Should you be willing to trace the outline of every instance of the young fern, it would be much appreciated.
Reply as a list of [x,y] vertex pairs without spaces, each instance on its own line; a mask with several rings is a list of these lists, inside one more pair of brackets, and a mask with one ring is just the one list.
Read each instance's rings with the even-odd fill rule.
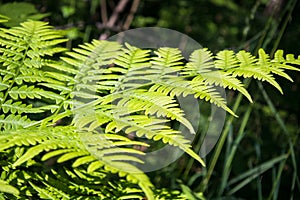
[[[300,70],[293,65],[300,65],[300,58],[296,59],[290,54],[284,57],[282,49],[277,51],[273,59],[261,49],[258,58],[245,51],[234,52],[227,50],[221,51],[214,56],[208,49],[195,50],[186,62],[179,49],[163,47],[153,51],[140,49],[129,44],[122,45],[116,42],[102,41],[94,41],[81,45],[58,60],[52,56],[67,50],[57,45],[66,41],[59,32],[54,30],[44,22],[28,21],[15,28],[0,30],[0,104],[0,158],[1,162],[0,197],[17,198],[74,199],[124,199],[140,198],[155,199],[155,195],[160,196],[147,176],[134,163],[144,163],[143,157],[145,153],[136,148],[142,146],[149,147],[147,143],[139,140],[151,140],[155,145],[157,141],[180,148],[203,165],[205,165],[197,153],[192,150],[191,141],[179,130],[172,126],[170,122],[176,121],[186,127],[190,134],[197,134],[193,126],[187,118],[177,99],[189,95],[216,105],[233,115],[236,115],[226,104],[226,100],[217,88],[233,89],[241,93],[252,103],[252,99],[239,77],[252,78],[268,82],[282,92],[273,75],[278,75],[292,81],[285,70]],[[71,117],[71,121],[64,119]]]

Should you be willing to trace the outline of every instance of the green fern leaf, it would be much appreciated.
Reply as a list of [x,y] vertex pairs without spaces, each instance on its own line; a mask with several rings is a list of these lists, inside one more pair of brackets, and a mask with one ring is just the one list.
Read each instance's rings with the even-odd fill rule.
[[73,149],[58,149],[60,150],[55,150],[45,154],[41,159],[43,161],[45,161],[53,157],[58,156],[58,155],[67,153],[72,152],[75,150]]
[[[104,77],[108,71],[107,66],[112,64],[115,58],[120,54],[120,50],[121,46],[117,43],[105,41],[99,41],[95,40],[90,44],[80,45],[81,49],[77,48],[73,50],[78,53],[68,53],[73,58],[64,57],[61,59],[70,65],[72,65],[79,70],[75,78],[74,87],[75,85],[75,91],[71,93],[73,97],[77,97],[87,99],[92,99],[97,98],[96,92],[104,90],[113,89],[99,84],[94,83],[100,82],[107,83],[102,81],[108,77]],[[88,55],[89,59],[86,59]]]
[[218,69],[226,70],[237,67],[238,65],[238,60],[237,60],[234,52],[230,50],[225,50],[221,51],[216,54],[215,67]]
[[75,160],[72,166],[75,168],[80,166],[81,165],[85,164],[90,163],[96,160],[97,159],[93,156],[89,155],[90,156],[84,156],[80,158],[76,159],[76,162]]
[[[53,112],[62,107],[59,106],[70,92],[65,90],[67,84],[66,80],[58,80],[52,73],[62,71],[57,68],[51,69],[57,62],[46,57],[66,50],[67,49],[55,46],[66,41],[58,31],[54,30],[44,22],[28,21],[20,24],[21,26],[8,29],[0,29],[0,72],[1,76],[0,81],[0,103],[1,107],[0,112],[5,114],[6,121],[1,122],[1,128],[6,129],[14,128],[20,124],[28,125],[24,123],[31,121],[27,114],[34,113],[42,113],[50,110]],[[61,87],[46,89],[37,86],[40,84],[46,86],[53,84],[61,85]],[[31,106],[30,99],[34,100],[35,104]],[[14,116],[16,114],[22,114],[22,117]],[[48,104],[45,107],[45,101]]]
[[[269,73],[273,73],[283,77],[293,82],[293,81],[289,75],[285,73],[283,69],[279,67],[276,67],[273,62],[271,62],[269,55],[265,53],[266,52],[262,49],[259,49],[259,55],[258,66],[259,64],[261,68],[265,70]],[[281,59],[277,52],[275,59]]]
[[91,173],[97,170],[98,169],[103,167],[104,165],[104,163],[100,161],[94,161],[96,162],[92,162],[91,165],[90,163],[87,169],[87,173]]
[[30,148],[27,152],[18,159],[13,165],[13,167],[15,167],[19,166],[24,163],[28,161],[41,153],[41,152],[50,150],[58,148],[60,144],[59,145],[58,141],[53,141],[51,142],[45,142],[43,143]]
[[205,72],[200,75],[196,76],[192,81],[204,82],[206,86],[207,85],[213,85],[220,86],[224,88],[232,89],[236,90],[240,92],[251,102],[252,102],[252,99],[250,95],[244,87],[244,86],[241,82],[241,81],[234,77],[233,77],[228,73],[220,71],[212,71],[208,72]]
[[32,108],[32,105],[25,105],[21,103],[23,102],[14,102],[10,99],[2,104],[2,109],[4,113],[8,113],[9,111],[13,114],[17,113],[20,114],[24,112],[29,113],[39,113],[44,111],[40,109],[36,109]]
[[[143,174],[131,174],[136,172],[143,173],[132,165],[125,162],[130,161],[140,162],[140,160],[133,156],[129,156],[128,153],[135,153],[139,151],[132,149],[119,147],[121,146],[138,145],[142,145],[142,142],[132,141],[125,137],[112,134],[107,134],[96,143],[95,151],[91,152],[98,152],[101,157],[97,157],[90,155],[90,152],[86,150],[82,142],[74,133],[74,127],[57,127],[55,128],[44,128],[37,132],[36,132],[31,129],[25,129],[25,131],[20,130],[7,132],[3,132],[3,135],[0,135],[1,140],[0,147],[0,152],[15,146],[25,146],[30,147],[11,165],[15,168],[38,157],[43,152],[49,152],[42,158],[44,161],[58,155],[62,155],[58,160],[58,162],[65,162],[75,159],[78,166],[89,163],[86,170],[90,173],[95,172],[100,168],[104,168],[108,172],[121,174],[126,177],[130,175],[129,181],[137,184],[143,181],[142,190],[149,192],[152,186],[147,177]],[[54,191],[50,188],[46,189],[39,187],[37,190],[41,196],[44,191],[48,195],[56,198],[60,195],[59,191]],[[91,156],[95,158],[89,159],[88,162],[82,163],[82,158],[87,156]],[[89,139],[88,132],[82,132],[84,138]],[[104,144],[111,143],[110,147]],[[150,199],[153,195],[151,192],[149,197]],[[101,146],[101,141],[103,144],[102,149]],[[116,143],[112,141],[116,139]],[[90,133],[96,137],[94,134]]]
[[213,59],[213,54],[206,48],[202,48],[204,49],[195,50],[190,56],[189,61],[185,66],[183,69],[184,72],[181,74],[186,75],[192,75],[192,76],[201,74],[213,70],[215,67]]
[[[296,57],[292,54],[287,54],[286,57],[286,63],[298,65],[300,65],[300,54],[297,59],[294,58]],[[297,70],[297,68],[296,68],[288,68],[286,69]],[[290,65],[289,67],[291,67]]]
[[58,103],[65,99],[61,96],[55,93],[50,91],[46,91],[42,89],[31,86],[27,87],[25,84],[24,86],[18,87],[17,86],[12,88],[9,92],[9,95],[15,100],[28,98],[31,99],[40,99],[43,97],[55,100]]
[[9,84],[2,79],[2,77],[0,77],[0,91],[7,90],[5,89],[9,88]]
[[176,120],[186,126],[192,133],[196,133],[195,132],[190,122],[184,117],[184,113],[179,107],[179,106],[174,99],[170,97],[157,92],[153,92],[145,90],[136,90],[131,92],[126,92],[122,94],[115,94],[109,95],[109,98],[103,98],[101,102],[106,104],[111,103],[120,99],[117,104],[117,108],[122,107],[127,108],[131,110],[137,110],[144,111],[146,115],[155,115],[158,117],[166,117],[172,120]]
[[282,90],[280,86],[276,81],[274,77],[270,74],[265,72],[264,70],[259,67],[258,67],[247,66],[238,68],[232,69],[227,71],[230,73],[232,73],[233,76],[244,76],[242,77],[247,78],[251,77],[262,81],[266,81],[268,82],[276,88],[282,93]]
[[45,80],[44,73],[42,71],[34,69],[28,68],[23,68],[21,69],[20,70],[21,74],[15,78],[15,80],[18,85],[22,85],[24,81],[25,82],[30,83],[41,82],[44,78]]
[[183,64],[182,59],[183,61],[183,57],[180,50],[175,48],[159,48],[158,50],[154,52],[157,56],[158,57],[153,57],[151,63],[156,67],[154,68],[158,67],[158,69],[160,69],[162,68],[158,66],[163,66],[168,68],[170,67],[177,71],[183,68],[179,66]]
[[[126,48],[123,49],[123,53],[118,56],[114,62],[115,66],[109,68],[112,73],[122,73],[115,79],[110,79],[114,82],[108,82],[110,85],[113,84],[115,85],[112,92],[114,92],[130,88],[135,88],[140,87],[141,83],[144,84],[150,82],[147,77],[141,76],[146,72],[150,65],[148,55],[149,57],[150,50],[142,50],[138,48],[131,46],[126,43]],[[103,78],[110,80],[107,78],[113,78],[110,73],[106,78],[105,74]],[[104,82],[99,84],[104,85]]]
[[13,115],[11,114],[6,116],[4,115],[0,115],[0,125],[1,129],[8,130],[8,129],[12,129],[17,130],[15,129],[23,128],[27,126],[30,126],[33,122],[25,116],[17,115]]
[[57,162],[60,163],[65,162],[72,159],[79,157],[88,155],[89,153],[90,152],[82,151],[76,151],[72,152],[67,152],[63,154],[65,155],[62,155],[62,156],[58,158]]
[[226,71],[232,74],[234,77],[239,76],[244,76],[242,77],[247,78],[251,77],[262,81],[266,81],[268,82],[276,88],[282,93],[282,90],[280,86],[272,75],[268,69],[270,65],[270,63],[269,56],[262,51],[260,49],[259,54],[260,52],[260,57],[258,60],[255,58],[249,53],[244,51],[240,51],[237,55],[237,58],[239,62],[239,66],[237,67],[231,68],[227,70]]
[[154,74],[153,79],[152,77],[153,82],[155,82],[173,78],[177,77],[178,75],[181,71],[183,67],[183,57],[180,50],[175,48],[159,48],[158,50],[153,53],[157,55],[156,57],[152,57],[151,64],[152,64],[151,69],[152,74]]
[[300,71],[300,69],[292,66],[288,64],[300,64],[300,58],[296,59],[295,60],[294,55],[287,55],[287,59],[286,60],[283,56],[283,50],[277,50],[275,53],[274,58],[275,59],[271,60],[271,71],[276,74],[281,76],[293,82],[293,81],[290,77],[290,76],[285,73],[284,74],[284,70],[289,70]]
[[68,195],[65,195],[65,193],[63,198],[61,195],[57,195],[57,193],[62,194],[62,192],[53,191],[54,189],[55,191],[55,189],[51,187],[52,191],[51,191],[49,187],[46,189],[41,188],[37,186],[31,182],[28,183],[33,187],[33,189],[37,191],[40,198],[43,199],[48,199],[57,200],[58,198],[63,200],[68,199],[69,199]]
[[2,180],[0,180],[0,192],[15,194],[15,195],[19,195],[19,190],[14,187],[10,185],[6,182]]
[[271,63],[270,62],[270,56],[267,54],[266,54],[264,50],[260,48],[258,52],[259,56],[257,64],[258,64],[263,68],[268,68]]
[[222,108],[231,114],[235,116],[236,116],[233,111],[229,108],[227,107],[226,102],[217,91],[212,87],[214,86],[206,86],[204,82],[194,81],[187,82],[185,81],[178,81],[173,79],[173,81],[168,81],[162,82],[151,87],[149,91],[157,91],[162,93],[166,95],[170,94],[172,96],[178,96],[183,95],[184,97],[190,94],[197,98],[203,99],[208,102],[212,103]]

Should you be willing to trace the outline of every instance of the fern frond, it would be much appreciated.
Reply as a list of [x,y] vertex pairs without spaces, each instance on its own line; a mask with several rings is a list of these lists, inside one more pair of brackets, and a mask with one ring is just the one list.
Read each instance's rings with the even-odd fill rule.
[[41,176],[40,180],[46,185],[51,187],[59,188],[62,191],[67,191],[71,199],[96,199],[113,200],[119,199],[129,194],[137,193],[136,196],[139,196],[139,199],[144,198],[145,196],[140,189],[136,187],[128,181],[125,180],[117,181],[115,177],[114,179],[109,178],[111,174],[100,173],[94,172],[87,174],[84,170],[80,169],[68,170],[70,169],[63,168],[64,174],[61,169],[61,171],[57,171],[51,170],[51,176],[47,176],[47,183]]
[[4,130],[14,129],[14,130],[26,127],[26,126],[30,126],[33,122],[25,116],[10,114],[11,115],[6,115],[2,114],[1,116],[0,114],[0,125],[2,125],[2,128],[6,129]]
[[218,69],[224,70],[228,70],[230,69],[238,66],[238,60],[236,58],[235,53],[231,50],[224,50],[222,51],[221,51],[216,54],[215,67]]
[[114,132],[118,132],[122,130],[127,134],[131,133],[135,133],[139,137],[147,136],[145,138],[151,139],[155,141],[160,140],[164,142],[173,146],[177,146],[182,149],[187,153],[204,165],[204,163],[200,157],[191,150],[190,141],[184,138],[178,131],[174,130],[164,124],[168,121],[164,119],[159,119],[151,117],[144,115],[134,115],[130,113],[126,113],[127,108],[124,108],[126,115],[122,117],[123,112],[118,109],[114,112],[110,110],[104,111],[97,110],[89,115],[85,112],[84,118],[77,119],[76,121],[81,122],[76,124],[82,127],[88,124],[92,123],[88,129],[95,128],[103,124],[107,124],[105,128],[105,133]]
[[8,100],[8,101],[3,103],[2,105],[2,109],[4,113],[8,113],[10,110],[12,114],[16,114],[14,113],[18,112],[16,113],[20,114],[24,112],[29,113],[38,113],[43,112],[43,110],[37,109],[32,109],[32,106],[30,105],[25,105],[21,103],[23,102],[16,102],[12,103],[12,100]]
[[[105,80],[112,80],[112,82],[108,82],[110,85],[114,83],[114,88],[112,92],[121,91],[125,89],[133,88],[137,88],[144,84],[151,82],[147,77],[142,74],[148,74],[148,70],[150,65],[149,60],[149,56],[150,50],[142,50],[138,48],[131,46],[126,43],[126,48],[123,48],[123,53],[118,56],[114,62],[115,66],[109,68],[111,72],[108,76],[104,75],[104,79],[106,77],[111,78]],[[121,75],[113,78],[111,74],[115,73],[120,73]],[[101,86],[107,81],[102,81]],[[118,79],[112,79],[116,77]]]
[[[133,149],[127,148],[127,146],[138,145],[144,145],[144,143],[131,140],[122,136],[111,134],[100,135],[85,131],[75,134],[74,127],[66,126],[67,127],[45,128],[41,129],[37,132],[31,129],[19,130],[7,132],[2,132],[0,136],[1,140],[0,145],[0,153],[16,146],[24,146],[29,148],[13,163],[12,167],[15,169],[24,164],[29,162],[33,159],[35,159],[44,152],[50,152],[45,154],[42,160],[46,160],[54,157],[59,156],[57,162],[67,162],[73,160],[77,167],[85,165],[88,174],[104,168],[104,171],[117,174],[121,177],[125,177],[128,181],[140,186],[150,199],[153,195],[151,189],[152,185],[146,176],[138,169],[134,165],[127,163],[128,161],[133,162],[139,161],[136,157],[128,155],[128,153],[136,154],[141,152]],[[87,162],[83,163],[81,157],[91,156],[94,157]],[[36,188],[41,195],[41,193],[50,195],[47,190]],[[88,150],[85,148],[89,146]]]
[[0,192],[9,193],[17,195],[19,195],[19,190],[14,187],[10,185],[6,181],[0,180]]
[[27,99],[25,98],[34,99],[41,99],[42,97],[54,100],[57,102],[55,103],[59,103],[65,99],[61,96],[53,92],[44,90],[43,89],[32,86],[27,87],[29,86],[23,85],[25,86],[18,87],[14,87],[8,92],[12,99],[16,100],[21,99]]
[[[232,89],[237,90],[247,97],[250,102],[252,102],[251,96],[244,87],[240,80],[230,75],[230,74],[220,70],[216,70],[216,68],[225,69],[233,67],[237,64],[232,51],[227,51],[222,53],[220,52],[216,57],[220,59],[214,62],[213,57],[211,52],[206,49],[201,49],[193,52],[190,57],[189,61],[184,69],[185,72],[184,75],[195,76],[192,81],[204,82],[206,86],[207,85],[213,85],[220,86],[224,88]],[[226,59],[230,61],[225,61],[225,60],[221,62],[221,60]],[[239,55],[236,56],[239,57]]]
[[[146,97],[147,92],[146,90],[141,92],[137,96],[135,91],[132,93],[125,92],[127,88],[137,88],[150,84],[141,77],[141,73],[145,73],[145,69],[149,71],[150,76],[154,74],[154,76],[160,76],[160,70],[164,70],[163,68],[165,64],[177,70],[181,69],[176,66],[183,63],[178,61],[182,59],[182,57],[179,50],[175,49],[171,50],[167,48],[159,50],[156,54],[159,56],[151,63],[157,66],[149,69],[149,65],[148,61],[149,51],[138,49],[127,44],[126,48],[123,49],[123,53],[118,56],[114,62],[115,65],[107,69],[102,76],[103,80],[105,78],[113,81],[106,81],[103,84],[109,84],[114,86],[112,92],[125,90],[124,92],[108,95],[109,98],[105,97],[100,99],[99,103],[102,102],[102,106],[98,106],[95,110],[95,113],[86,113],[90,109],[85,108],[83,114],[76,115],[74,121],[76,126],[83,127],[87,125],[89,131],[100,128],[104,128],[105,132],[118,132],[122,130],[126,133],[133,132],[139,137],[145,135],[150,139],[154,137],[156,131],[161,128],[165,129],[163,125],[158,125],[158,123],[165,123],[166,121],[148,117],[143,115],[137,115],[132,113],[145,110],[147,116],[152,108],[151,113],[153,113],[176,119],[184,124],[191,130],[193,130],[191,125],[183,116],[183,114],[171,101],[164,106],[158,106],[158,103],[153,102],[155,98],[161,96],[162,99],[164,96],[157,93],[149,93]],[[165,142],[174,145],[177,138],[173,138],[175,136],[167,136],[167,133],[163,133],[160,139]],[[183,139],[178,140],[178,146],[183,149],[189,149],[188,141]],[[103,106],[103,102],[110,104],[115,100],[119,101],[116,106]],[[139,102],[145,105],[137,109],[134,108],[134,104]],[[203,163],[201,159],[196,155],[192,155]],[[166,74],[165,78],[170,75],[166,70]],[[80,65],[79,59],[75,64]],[[163,98],[171,100],[168,96]],[[152,98],[149,94],[156,95]],[[132,79],[137,83],[131,83]],[[97,82],[101,85],[103,81]],[[155,71],[159,68],[159,73]],[[141,93],[145,93],[143,98]],[[88,54],[85,50],[83,53]],[[129,118],[125,116],[129,114]],[[172,129],[169,133],[172,134]]]
[[239,62],[239,66],[227,70],[227,72],[231,73],[234,77],[239,76],[244,76],[242,77],[247,78],[251,77],[262,81],[266,81],[268,82],[276,88],[282,93],[282,90],[280,86],[270,72],[270,71],[266,70],[266,69],[270,64],[268,56],[260,51],[260,59],[257,60],[256,58],[249,53],[244,51],[239,51],[241,52],[237,53],[237,58]]
[[156,80],[168,79],[176,77],[183,67],[183,57],[180,50],[175,48],[167,48],[163,47],[153,52],[158,56],[152,57],[152,58],[151,62],[152,66],[151,65],[152,73],[156,74],[155,79]]
[[[268,54],[267,55],[263,49],[259,49],[258,54],[259,52],[259,57],[258,62],[257,64],[264,70],[269,73],[273,73],[283,77],[291,81],[292,81],[291,77],[289,77],[289,75],[284,72],[284,70],[279,67],[275,67],[271,62],[270,56]],[[277,57],[278,59],[278,54]],[[282,94],[282,91],[281,92]]]
[[237,117],[237,115],[226,105],[226,101],[216,89],[214,86],[208,86],[204,84],[204,82],[195,81],[191,81],[191,90],[193,93],[195,98],[198,98],[203,99],[208,102],[212,103],[228,112],[229,113],[234,116]]
[[244,86],[239,79],[236,78],[231,76],[229,73],[220,71],[211,71],[209,72],[204,72],[201,74],[197,76],[192,80],[193,82],[196,81],[204,82],[206,86],[207,85],[211,85],[222,86],[220,87],[236,90],[240,92],[251,102],[252,102],[252,99],[250,95],[247,91]]
[[45,79],[43,71],[32,68],[23,68],[21,69],[20,70],[20,75],[15,78],[15,82],[19,85],[22,85],[23,83],[24,82],[29,83],[42,82],[43,79]]
[[54,188],[56,187],[51,187],[51,186],[47,184],[47,188],[42,188],[36,185],[31,182],[28,183],[32,186],[32,188],[38,192],[38,196],[42,199],[54,199],[52,200],[58,199],[67,200],[65,199],[70,199],[69,195],[68,195],[64,193],[58,189]]
[[[295,56],[292,54],[288,54],[286,55],[286,59],[285,63],[291,64],[300,65],[300,54],[296,60]],[[287,69],[296,70],[299,68],[290,68],[292,66],[285,66],[289,68],[286,68]]]
[[182,59],[183,61],[183,57],[180,50],[176,48],[170,48],[164,47],[160,48],[156,51],[153,52],[157,55],[157,57],[153,57],[151,63],[156,66],[174,67],[178,69],[178,68],[182,69],[181,68],[177,66],[179,66],[183,64]]
[[213,86],[205,85],[205,83],[201,81],[185,81],[183,80],[179,81],[175,79],[172,80],[174,81],[166,81],[159,83],[158,83],[150,88],[150,91],[157,91],[162,93],[166,95],[177,96],[183,95],[184,97],[188,95],[192,95],[196,98],[202,99],[206,101],[214,104],[222,108],[231,114],[235,116],[236,116],[233,111],[229,108],[227,107],[225,99],[221,96]]
[[232,73],[233,76],[244,76],[242,77],[247,78],[251,77],[255,79],[261,80],[262,81],[266,81],[268,82],[276,88],[282,93],[282,90],[278,83],[277,83],[275,79],[272,75],[267,73],[262,69],[258,67],[239,67],[241,68],[236,68],[232,70],[228,70],[229,73]]
[[[65,80],[59,80],[50,74],[61,70],[51,68],[57,61],[48,58],[54,54],[62,52],[66,50],[65,48],[55,46],[66,41],[62,36],[59,31],[54,30],[44,22],[30,21],[22,23],[20,27],[16,27],[9,29],[0,29],[0,72],[1,76],[0,81],[0,95],[1,99],[0,104],[1,106],[0,113],[5,115],[7,120],[0,123],[1,129],[8,129],[14,127],[12,124],[18,124],[17,120],[22,120],[18,123],[23,125],[25,121],[31,121],[27,114],[34,113],[43,113],[48,111],[57,112],[61,109],[61,105],[68,95],[69,91],[65,90],[67,84]],[[43,88],[55,83],[62,87]],[[16,114],[22,114],[22,117],[14,116]],[[30,100],[35,100],[32,106]]]
[[108,66],[112,64],[115,58],[121,53],[120,51],[121,47],[118,43],[114,42],[102,41],[94,40],[91,44],[80,45],[80,48],[75,48],[74,51],[76,52],[72,52],[66,53],[72,58],[66,57],[62,57],[62,60],[72,66],[75,66],[78,71],[75,77],[74,88],[75,86],[74,92],[72,92],[72,96],[73,96],[85,99],[93,99],[98,97],[96,93],[107,90],[111,89],[110,85],[104,84],[105,85],[97,84],[97,82],[101,82],[106,83],[105,81],[102,81],[107,79],[108,84],[108,77],[104,77],[108,71],[109,73]]
[[290,54],[286,56],[286,60],[283,56],[283,50],[278,50],[275,52],[274,59],[271,60],[271,72],[275,74],[279,75],[293,82],[293,81],[289,75],[284,72],[284,70],[289,70],[300,71],[300,69],[295,67],[291,66],[291,64],[298,65],[300,64],[300,60],[299,56],[298,59],[295,59],[293,55]]
[[113,103],[116,102],[117,108],[122,107],[127,108],[134,111],[144,111],[146,115],[155,115],[158,117],[166,117],[172,120],[176,120],[184,125],[189,129],[191,133],[195,133],[193,128],[190,122],[184,117],[184,113],[179,107],[179,106],[173,98],[169,96],[156,92],[146,91],[148,90],[137,89],[139,90],[130,91],[119,94],[120,93],[110,95],[103,98],[99,101],[103,104]]
[[193,75],[191,76],[197,75],[214,70],[215,67],[213,58],[214,59],[213,55],[207,48],[203,48],[203,49],[196,50],[193,52],[192,53],[189,58],[189,62],[187,63],[183,69],[184,72],[181,74],[186,75]]

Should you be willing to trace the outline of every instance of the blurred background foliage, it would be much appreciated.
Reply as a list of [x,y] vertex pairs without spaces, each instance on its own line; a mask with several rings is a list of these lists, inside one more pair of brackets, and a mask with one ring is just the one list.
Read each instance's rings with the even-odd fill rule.
[[[300,54],[300,20],[300,3],[296,0],[163,0],[28,0],[22,1],[0,0],[0,14],[9,18],[8,22],[0,24],[4,27],[12,27],[28,19],[42,20],[47,21],[56,28],[64,31],[69,40],[66,47],[71,48],[96,38],[105,39],[121,31],[133,28],[155,26],[169,28],[186,34],[204,46],[215,52],[225,49],[239,50],[244,49],[253,53],[257,52],[258,48],[264,48],[266,52],[273,53],[275,49],[282,49],[287,53]],[[300,149],[299,133],[300,115],[300,73],[291,72],[289,75],[293,78],[294,84],[278,78],[284,92],[284,96],[267,85],[249,81],[246,82],[255,102],[250,104],[238,95],[232,92],[227,94],[228,102],[232,107],[236,106],[239,118],[228,117],[220,143],[206,158],[207,168],[202,168],[187,157],[183,157],[171,165],[160,170],[148,174],[157,187],[173,189],[180,189],[191,199],[203,199],[202,192],[209,199],[300,199],[299,167]],[[210,114],[203,113],[199,132],[199,136],[194,142],[195,150],[199,150]]]

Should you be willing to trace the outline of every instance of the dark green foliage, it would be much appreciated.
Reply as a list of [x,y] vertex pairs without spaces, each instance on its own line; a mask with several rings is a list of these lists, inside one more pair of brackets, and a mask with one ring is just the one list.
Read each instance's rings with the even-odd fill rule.
[[12,3],[7,3],[0,6],[0,13],[8,18],[8,20],[4,25],[8,27],[12,27],[17,26],[21,23],[29,19],[34,20],[40,20],[49,15],[50,14],[45,13],[43,14],[38,11],[33,4],[24,2],[10,2]]

